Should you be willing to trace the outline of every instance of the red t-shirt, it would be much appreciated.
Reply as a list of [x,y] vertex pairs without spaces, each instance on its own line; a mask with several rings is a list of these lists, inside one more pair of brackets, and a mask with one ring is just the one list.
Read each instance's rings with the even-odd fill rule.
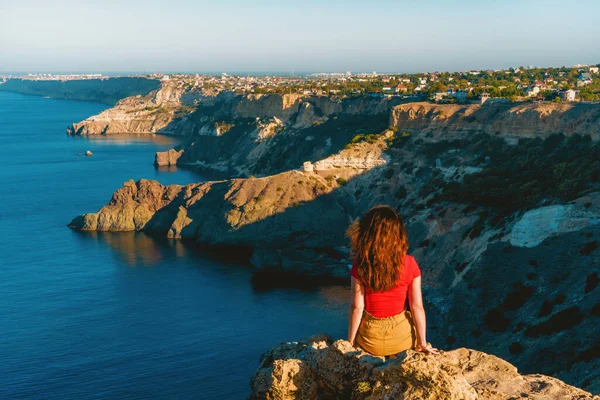
[[[404,261],[404,271],[398,281],[397,285],[390,290],[383,292],[373,292],[366,287],[364,288],[365,294],[365,310],[372,315],[378,318],[383,318],[396,315],[404,311],[405,307],[408,290],[414,278],[421,275],[420,269],[414,257],[406,255]],[[354,262],[350,273],[354,278],[358,280],[357,268]]]

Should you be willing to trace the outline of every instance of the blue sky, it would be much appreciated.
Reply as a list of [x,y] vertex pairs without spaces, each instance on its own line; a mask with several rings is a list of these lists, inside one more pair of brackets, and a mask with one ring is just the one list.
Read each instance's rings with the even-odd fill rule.
[[600,1],[485,0],[341,1],[294,0],[214,1],[169,0],[157,1],[118,1],[0,0],[0,73],[15,72],[294,72],[372,71],[387,72],[449,71],[485,68],[500,68],[522,65],[556,66],[600,62],[600,24],[596,21],[600,14]]

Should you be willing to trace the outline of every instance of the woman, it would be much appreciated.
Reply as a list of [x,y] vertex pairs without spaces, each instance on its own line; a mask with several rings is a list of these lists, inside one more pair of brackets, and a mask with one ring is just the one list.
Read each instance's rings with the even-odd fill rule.
[[[353,256],[352,277],[352,298],[350,306],[349,328],[348,340],[353,346],[357,345],[369,353],[379,356],[389,356],[408,349],[413,349],[430,354],[439,354],[438,350],[430,346],[426,340],[426,319],[422,299],[420,270],[414,258],[407,254],[408,245],[406,229],[401,219],[393,209],[387,206],[376,206],[368,211],[364,216],[350,226],[347,233],[351,240]],[[411,312],[405,309],[407,295]]]

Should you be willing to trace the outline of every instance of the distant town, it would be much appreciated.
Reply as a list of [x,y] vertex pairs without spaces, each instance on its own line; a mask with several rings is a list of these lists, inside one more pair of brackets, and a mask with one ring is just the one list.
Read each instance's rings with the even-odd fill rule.
[[[201,91],[209,95],[215,95],[224,91],[235,92],[241,94],[262,93],[298,94],[320,96],[339,96],[350,97],[354,96],[399,97],[418,100],[428,100],[440,103],[470,103],[536,101],[570,102],[577,101],[600,101],[600,77],[599,64],[552,68],[528,67],[516,67],[503,70],[477,70],[458,72],[426,72],[413,74],[343,73],[322,73],[298,76],[267,75],[263,76],[222,74],[218,75],[194,74],[137,74],[132,76],[159,80],[180,86],[185,86],[191,91]],[[70,74],[66,75],[46,74],[0,75],[0,84],[10,79],[18,79],[40,81],[63,81],[93,79],[108,79],[112,77],[101,74]]]

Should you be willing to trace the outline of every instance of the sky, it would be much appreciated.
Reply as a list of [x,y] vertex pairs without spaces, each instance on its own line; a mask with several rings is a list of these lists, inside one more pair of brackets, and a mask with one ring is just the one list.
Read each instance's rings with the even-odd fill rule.
[[193,0],[107,0],[71,1],[49,0],[0,0],[0,73],[53,73],[216,72],[237,73],[384,72],[457,71],[475,69],[497,69],[515,66],[556,66],[600,63],[600,22],[600,1],[590,0],[414,0],[410,1],[296,0],[211,1]]

